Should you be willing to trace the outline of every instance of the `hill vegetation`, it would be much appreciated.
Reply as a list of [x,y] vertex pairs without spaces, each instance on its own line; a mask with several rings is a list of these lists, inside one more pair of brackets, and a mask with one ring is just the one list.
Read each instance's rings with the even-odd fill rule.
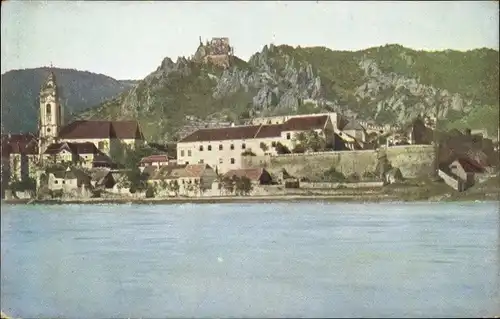
[[121,82],[105,75],[71,69],[47,68],[37,68],[33,69],[13,70],[1,75],[2,84],[1,101],[2,130],[8,132],[32,132],[37,130],[39,110],[39,101],[38,97],[41,86],[51,70],[55,73],[58,86],[61,102],[64,107],[66,121],[72,120],[73,115],[81,112],[90,107],[101,103],[132,87],[136,82],[129,80]]
[[[231,66],[225,69],[209,63],[205,64],[179,57],[176,62],[166,57],[155,71],[139,82],[127,81],[120,82],[104,76],[71,70],[61,71],[56,75],[63,91],[65,105],[79,119],[138,119],[148,140],[161,142],[178,139],[183,127],[196,127],[223,122],[243,123],[250,118],[257,116],[335,111],[348,117],[374,121],[380,124],[401,124],[419,115],[437,116],[449,128],[487,129],[489,133],[495,134],[498,127],[499,86],[499,52],[491,49],[480,49],[464,52],[449,50],[436,52],[418,51],[396,45],[389,45],[357,51],[335,51],[322,47],[303,48],[299,47],[266,45],[246,62],[236,57],[231,57]],[[13,122],[29,123],[26,127],[33,128],[36,121],[36,95],[46,70],[37,68],[35,73],[19,71],[15,77],[11,75],[4,88],[8,95],[2,95],[2,112]],[[41,72],[36,81],[27,78]],[[8,129],[18,129],[14,123]],[[23,86],[30,88],[24,92]]]

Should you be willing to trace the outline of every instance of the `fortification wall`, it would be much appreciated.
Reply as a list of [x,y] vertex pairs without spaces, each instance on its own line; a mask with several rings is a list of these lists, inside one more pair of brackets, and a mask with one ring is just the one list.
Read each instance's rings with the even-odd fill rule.
[[[287,154],[272,156],[268,155],[264,156],[243,156],[241,162],[243,168],[260,167],[266,168],[271,174],[279,174],[283,168],[290,174],[297,177],[307,177],[313,179],[322,175],[327,170],[333,167],[346,176],[356,173],[361,176],[366,172],[375,172],[378,161],[378,151],[372,150],[361,150],[357,151],[322,152],[303,154]],[[432,172],[434,159],[434,150],[432,146],[426,145],[407,145],[387,148],[384,152],[392,166],[399,168],[405,178],[413,178],[423,175],[427,175]]]
[[283,168],[290,174],[294,176],[314,178],[323,175],[324,171],[333,167],[338,171],[347,176],[355,172],[359,174],[366,172],[373,172],[377,164],[377,158],[375,150],[368,150],[364,151],[321,152],[305,154],[286,154],[274,156],[266,156],[244,157],[242,161],[244,167],[264,167],[271,173],[278,174]]
[[433,145],[405,145],[403,146],[393,146],[385,149],[388,159],[392,166],[400,169],[402,174],[406,178],[412,178],[420,176],[428,176],[433,172],[435,156]]

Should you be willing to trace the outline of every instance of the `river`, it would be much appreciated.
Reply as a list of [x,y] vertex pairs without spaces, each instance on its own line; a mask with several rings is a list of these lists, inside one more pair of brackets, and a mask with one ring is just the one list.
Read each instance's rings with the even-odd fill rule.
[[2,205],[1,222],[1,307],[6,314],[16,317],[114,318],[147,317],[467,317],[482,317],[500,315],[500,270],[499,207],[497,203],[406,203],[348,204],[313,202],[290,203],[138,205]]

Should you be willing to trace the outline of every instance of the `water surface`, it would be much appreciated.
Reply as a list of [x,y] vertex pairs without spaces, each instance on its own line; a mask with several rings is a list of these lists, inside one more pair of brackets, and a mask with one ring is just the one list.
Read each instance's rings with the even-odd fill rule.
[[17,317],[115,318],[138,317],[420,317],[456,317],[500,315],[500,260],[498,203],[329,204],[317,203],[136,205],[2,205],[1,224],[1,307],[4,312]]

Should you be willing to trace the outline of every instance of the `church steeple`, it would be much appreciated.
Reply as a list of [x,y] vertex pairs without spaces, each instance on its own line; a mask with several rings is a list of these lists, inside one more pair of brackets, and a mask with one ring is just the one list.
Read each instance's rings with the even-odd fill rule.
[[51,69],[50,72],[46,80],[41,87],[40,96],[40,115],[39,128],[40,146],[39,148],[40,152],[44,152],[47,146],[57,141],[59,131],[62,125],[62,110],[59,101],[56,79],[55,75]]

